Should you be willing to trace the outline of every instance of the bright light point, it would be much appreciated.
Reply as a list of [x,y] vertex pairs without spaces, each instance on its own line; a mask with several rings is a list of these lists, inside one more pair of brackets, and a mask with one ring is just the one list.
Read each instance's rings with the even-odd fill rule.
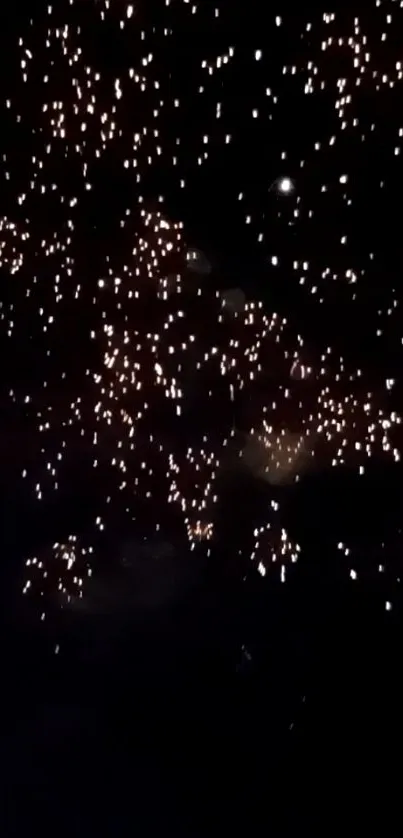
[[280,192],[284,194],[289,194],[292,190],[293,192],[293,183],[290,178],[284,177],[286,178],[281,179],[278,186]]

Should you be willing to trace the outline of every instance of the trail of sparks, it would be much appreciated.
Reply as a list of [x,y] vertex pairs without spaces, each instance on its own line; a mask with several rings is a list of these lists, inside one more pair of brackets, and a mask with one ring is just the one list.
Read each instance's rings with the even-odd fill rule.
[[[290,295],[298,289],[319,314],[328,306],[366,304],[366,284],[374,275],[378,257],[376,240],[363,251],[360,236],[350,219],[363,181],[357,162],[364,148],[371,155],[382,120],[381,98],[401,90],[403,69],[390,44],[392,28],[402,11],[396,4],[377,1],[370,13],[379,24],[366,31],[366,16],[346,23],[333,12],[300,23],[301,31],[293,31],[295,58],[271,71],[259,43],[247,56],[229,43],[209,59],[192,50],[194,26],[231,34],[228,6],[168,1],[157,23],[145,23],[142,5],[70,2],[61,9],[49,5],[45,24],[32,20],[18,37],[19,81],[3,104],[12,140],[4,147],[3,174],[11,211],[0,220],[0,265],[7,279],[7,294],[1,310],[1,326],[10,351],[29,342],[38,376],[29,388],[23,375],[11,383],[8,398],[16,413],[23,410],[28,434],[35,430],[35,444],[21,442],[22,478],[29,481],[39,502],[63,490],[70,462],[79,459],[103,494],[93,525],[95,536],[107,531],[113,510],[120,505],[131,521],[139,504],[152,533],[182,529],[191,545],[213,542],[218,479],[231,440],[242,431],[239,458],[255,475],[275,485],[298,480],[309,462],[335,467],[350,464],[363,474],[370,457],[401,460],[401,415],[391,400],[396,382],[391,373],[375,385],[365,369],[351,367],[330,344],[323,353],[313,349],[285,316],[269,311],[263,300],[248,300],[240,287],[221,292],[211,288],[209,260],[188,241],[184,223],[171,221],[164,207],[164,187],[153,188],[154,205],[148,199],[150,179],[161,185],[164,170],[185,196],[199,168],[209,177],[223,163],[234,178],[233,213],[265,254],[269,282],[285,271]],[[27,558],[23,593],[54,588],[66,602],[83,592],[97,553],[93,545],[81,546],[80,536],[69,534],[39,558]],[[276,562],[283,582],[300,552],[281,525],[276,504],[255,532],[251,557],[263,575]],[[336,116],[309,145],[305,132],[298,158],[283,114],[295,96],[303,114],[317,98]],[[371,338],[382,347],[388,330],[397,331],[400,303],[393,283],[372,302]],[[257,148],[263,190],[257,187],[249,165],[242,169],[237,156],[246,124],[250,135],[275,131],[277,149],[269,159]],[[172,46],[184,26],[189,38],[183,53],[193,73],[168,72],[166,45]],[[388,179],[400,172],[402,127],[390,120]],[[106,28],[122,58],[118,71],[106,70],[100,45]],[[257,81],[234,108],[234,86],[252,67]],[[377,168],[370,177],[378,199],[391,195],[390,184]],[[280,38],[279,57],[291,23],[277,15],[271,25]],[[26,140],[19,159],[13,146],[22,131]],[[269,213],[283,238],[267,232]],[[97,207],[110,202],[106,223]],[[191,75],[190,93],[182,82]],[[114,180],[117,195],[107,192]]]

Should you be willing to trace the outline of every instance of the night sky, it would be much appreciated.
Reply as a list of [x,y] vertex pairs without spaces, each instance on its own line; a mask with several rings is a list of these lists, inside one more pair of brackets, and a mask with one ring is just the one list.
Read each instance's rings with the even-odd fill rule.
[[240,829],[282,835],[351,826],[393,820],[401,721],[403,358],[401,205],[403,142],[403,6],[398,0],[325,4],[248,4],[216,0],[60,0],[56,3],[12,4],[0,23],[1,68],[0,263],[0,481],[4,707],[2,730],[5,776],[1,808],[5,836],[37,831],[70,835],[211,835]]

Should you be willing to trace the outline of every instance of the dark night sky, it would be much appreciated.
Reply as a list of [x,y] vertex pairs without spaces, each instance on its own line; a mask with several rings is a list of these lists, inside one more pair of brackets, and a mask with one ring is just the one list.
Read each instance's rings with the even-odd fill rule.
[[[390,450],[382,442],[381,420],[402,413],[401,214],[403,123],[401,115],[403,12],[393,0],[322,8],[319,2],[268,10],[264,4],[206,0],[136,3],[92,0],[49,2],[28,10],[17,2],[0,15],[0,146],[0,340],[3,362],[0,389],[0,481],[4,707],[2,716],[5,774],[1,812],[6,837],[34,830],[68,835],[173,833],[195,837],[236,829],[284,835],[328,829],[337,813],[344,828],[354,809],[359,821],[393,818],[401,723],[399,673],[401,629],[402,469],[392,450],[402,451],[399,425],[392,420]],[[345,396],[371,403],[372,429],[364,411],[348,412],[345,434],[319,444],[298,482],[276,483],[236,464],[231,446],[218,475],[214,542],[189,549],[180,509],[166,503],[166,463],[157,446],[176,453],[178,490],[190,496],[198,474],[184,454],[185,440],[200,456],[203,487],[212,477],[203,446],[221,459],[223,438],[232,424],[245,435],[265,417],[277,429],[317,430],[316,415],[330,419],[324,386],[340,406]],[[152,368],[145,336],[163,316],[144,290],[147,269],[133,247],[146,239],[140,209],[183,224],[183,246],[200,248],[212,269],[208,276],[191,276],[175,244],[171,270],[182,274],[184,319],[168,332],[176,348],[195,332],[195,355],[187,346],[179,378],[185,391],[184,416],[178,423],[150,384]],[[144,389],[151,406],[147,419],[139,422],[137,451],[132,457],[120,409],[138,410],[138,394],[121,394],[110,428],[93,419],[103,383],[110,386],[103,359],[105,321],[116,326],[111,348],[122,346],[123,329],[135,330]],[[230,354],[228,335],[239,339],[238,366],[246,382],[247,310],[259,299],[266,324],[274,312],[288,321],[280,342],[258,345],[262,374],[239,393],[234,407],[213,367],[195,377],[194,360],[216,345]],[[71,609],[60,608],[51,546],[71,533],[94,547],[95,573],[82,600]],[[216,291],[241,287],[247,304],[239,319],[220,329]],[[48,583],[31,598],[22,598],[27,558],[36,555],[49,567]],[[285,559],[287,582],[280,582],[280,562],[271,562],[281,527],[302,552],[296,565]],[[313,380],[290,382],[290,355],[297,347],[315,370]],[[140,490],[121,489],[109,461],[127,455],[129,483],[140,475]],[[265,532],[255,548],[265,576],[250,561],[256,527]],[[48,467],[66,444],[66,452],[55,481]],[[127,290],[145,293],[143,308],[134,308]],[[376,435],[371,458],[363,451],[371,433]],[[167,337],[157,358],[169,364]],[[282,194],[282,178],[291,178],[291,194]],[[122,277],[120,297],[112,288],[115,276]],[[326,380],[322,386],[319,371],[326,354]],[[128,71],[144,76],[144,91]],[[65,113],[65,137],[55,116]],[[162,256],[161,276],[172,273]],[[264,527],[274,520],[272,541]]]

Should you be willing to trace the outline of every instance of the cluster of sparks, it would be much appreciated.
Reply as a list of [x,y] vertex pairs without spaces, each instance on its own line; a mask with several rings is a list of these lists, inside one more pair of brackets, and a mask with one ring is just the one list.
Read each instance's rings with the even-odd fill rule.
[[[111,527],[118,507],[149,537],[184,534],[192,549],[201,542],[211,551],[218,498],[217,479],[228,460],[229,441],[244,468],[273,485],[298,481],[308,463],[330,466],[352,465],[363,475],[370,457],[400,460],[402,419],[393,398],[396,382],[391,372],[375,385],[368,370],[347,362],[333,345],[320,350],[295,328],[292,318],[269,310],[263,299],[250,300],[240,287],[217,291],[208,259],[189,242],[183,222],[173,222],[165,208],[164,173],[183,201],[202,171],[208,179],[220,167],[231,175],[225,201],[267,264],[267,284],[286,281],[290,297],[297,288],[318,318],[327,306],[353,306],[358,319],[366,304],[366,284],[379,268],[376,240],[363,254],[351,217],[362,174],[353,172],[359,155],[372,153],[382,119],[379,98],[402,88],[402,63],[388,46],[395,17],[403,15],[397,3],[372,2],[371,13],[379,21],[377,50],[372,50],[364,19],[340,20],[334,12],[292,25],[279,15],[273,18],[273,37],[278,37],[278,66],[274,68],[258,44],[249,54],[228,42],[234,25],[229,5],[166,0],[155,19],[146,20],[141,4],[69,1],[59,8],[49,4],[45,20],[30,19],[16,40],[19,76],[3,105],[11,139],[1,159],[9,213],[0,220],[0,265],[10,290],[0,311],[4,336],[12,352],[18,344],[32,350],[42,379],[30,385],[20,379],[11,382],[7,398],[16,412],[24,411],[26,426],[35,439],[20,474],[41,503],[62,490],[69,462],[79,459],[105,490],[93,524],[94,539]],[[23,592],[55,590],[66,601],[82,595],[97,554],[94,545],[81,549],[79,536],[62,537],[42,558],[27,558]],[[253,533],[248,552],[262,575],[274,564],[283,580],[301,552],[280,523],[279,504],[272,501],[266,519]],[[299,159],[284,110],[295,97],[303,115],[310,99],[337,116],[302,132]],[[394,283],[375,300],[373,340],[381,347],[390,323],[396,333],[400,304]],[[250,141],[273,132],[272,152],[257,146],[259,185],[251,163],[240,165],[246,124]],[[390,117],[388,177],[399,164],[403,128]],[[202,56],[203,39],[194,33],[215,29],[219,45],[215,57]],[[120,68],[117,77],[101,56],[106,29]],[[370,183],[378,198],[389,191],[387,179],[376,171]],[[281,59],[289,27],[295,47],[294,63]],[[234,95],[242,73],[252,80],[247,97]],[[176,63],[168,57],[185,31],[186,43]],[[384,43],[386,69],[379,70],[375,56]],[[25,151],[14,151],[22,131]],[[363,106],[372,97],[373,113]]]
[[[78,541],[77,535],[69,535],[65,543],[54,543],[48,551],[48,555],[44,555],[40,558],[36,557],[27,560],[26,565],[32,571],[26,581],[23,590],[24,594],[31,592],[32,586],[37,585],[35,593],[39,600],[46,601],[46,591],[52,596],[56,593],[62,606],[65,602],[69,602],[74,598],[79,599],[83,598],[84,580],[91,577],[92,573],[91,561],[93,550],[91,546],[84,548]],[[44,609],[41,613],[41,620],[45,620],[46,612]]]

